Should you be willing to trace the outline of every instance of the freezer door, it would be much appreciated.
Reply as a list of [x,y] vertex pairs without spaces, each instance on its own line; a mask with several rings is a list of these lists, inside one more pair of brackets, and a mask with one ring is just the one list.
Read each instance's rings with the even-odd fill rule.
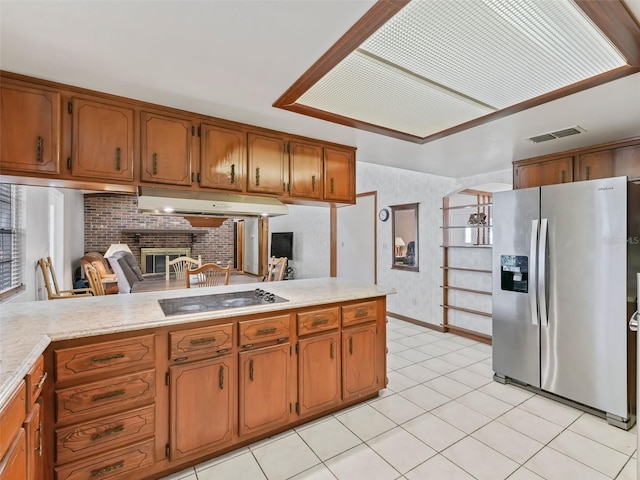
[[536,278],[536,249],[539,224],[539,206],[540,188],[532,188],[512,191],[495,193],[493,197],[494,215],[493,223],[492,310],[493,369],[497,374],[517,380],[536,387],[540,387],[540,351],[535,282]]
[[627,382],[626,285],[627,237],[626,222],[627,182],[625,177],[614,178],[541,187],[541,218],[547,220],[548,229],[546,238],[540,238],[540,252],[546,246],[546,256],[540,260],[539,270],[546,267],[546,299],[540,298],[540,303],[545,302],[547,318],[541,318],[541,388],[556,394],[623,418],[627,418]]

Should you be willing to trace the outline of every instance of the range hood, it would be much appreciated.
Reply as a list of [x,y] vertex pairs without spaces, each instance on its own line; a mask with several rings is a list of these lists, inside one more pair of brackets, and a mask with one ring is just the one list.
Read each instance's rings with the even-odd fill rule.
[[274,198],[254,196],[200,192],[187,192],[175,190],[140,187],[138,191],[138,211],[161,215],[176,215],[222,217],[248,217],[285,215],[289,212],[286,205]]

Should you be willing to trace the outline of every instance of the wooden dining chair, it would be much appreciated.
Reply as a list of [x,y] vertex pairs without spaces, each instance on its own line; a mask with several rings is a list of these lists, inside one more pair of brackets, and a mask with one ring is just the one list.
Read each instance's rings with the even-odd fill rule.
[[177,280],[185,280],[185,272],[189,269],[197,268],[202,266],[202,260],[200,254],[197,259],[185,256],[181,256],[169,261],[169,256],[166,256],[165,265],[166,281],[167,285],[170,281],[170,277],[171,271],[173,271]]
[[51,258],[47,257],[46,259],[42,258],[38,260],[38,264],[42,272],[45,286],[49,300],[60,299],[84,297],[93,295],[91,288],[86,288],[66,290],[60,290],[57,281]]
[[279,281],[283,280],[286,270],[287,263],[288,257],[279,257],[281,258],[272,257],[270,263],[266,279],[266,281]]
[[185,274],[186,282],[186,288],[197,287],[203,287],[223,285],[228,285],[229,283],[231,267],[231,262],[230,260],[225,268],[212,263],[205,264],[195,269],[188,269]]
[[85,275],[89,283],[90,288],[95,296],[101,296],[106,294],[104,283],[96,266],[92,263],[86,263],[84,266]]

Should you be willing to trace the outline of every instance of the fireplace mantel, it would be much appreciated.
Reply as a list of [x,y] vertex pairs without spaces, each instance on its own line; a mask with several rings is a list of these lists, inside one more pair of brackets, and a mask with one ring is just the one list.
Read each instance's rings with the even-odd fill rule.
[[127,234],[131,234],[135,236],[138,243],[142,235],[170,235],[183,234],[192,236],[192,242],[195,242],[195,237],[198,235],[204,235],[208,233],[208,231],[203,229],[123,229],[120,233]]

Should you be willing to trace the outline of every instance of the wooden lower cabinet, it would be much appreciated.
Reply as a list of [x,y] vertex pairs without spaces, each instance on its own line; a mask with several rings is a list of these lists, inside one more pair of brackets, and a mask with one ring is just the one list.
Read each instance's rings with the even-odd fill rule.
[[28,479],[27,468],[26,438],[25,429],[20,429],[16,437],[5,455],[0,462],[0,480],[13,480]]
[[377,336],[375,323],[371,325],[343,330],[342,335],[343,362],[342,367],[342,380],[343,400],[353,399],[378,390],[379,376],[376,370],[376,343]]
[[276,428],[288,422],[291,406],[289,393],[290,389],[290,362],[291,354],[290,343],[286,343],[247,351],[239,353],[239,436],[248,435],[262,431]]
[[335,332],[312,337],[299,340],[298,363],[298,396],[299,412],[301,416],[318,412],[338,405],[341,401],[340,364],[341,351],[340,346],[340,332]]
[[233,439],[234,423],[233,393],[235,388],[233,362],[231,356],[219,358],[170,367],[170,459],[174,460],[198,453],[205,453],[228,443]]
[[43,468],[43,435],[41,409],[41,401],[33,404],[32,410],[28,415],[25,421],[24,426],[26,435],[27,469],[26,480],[38,480],[42,478]]

